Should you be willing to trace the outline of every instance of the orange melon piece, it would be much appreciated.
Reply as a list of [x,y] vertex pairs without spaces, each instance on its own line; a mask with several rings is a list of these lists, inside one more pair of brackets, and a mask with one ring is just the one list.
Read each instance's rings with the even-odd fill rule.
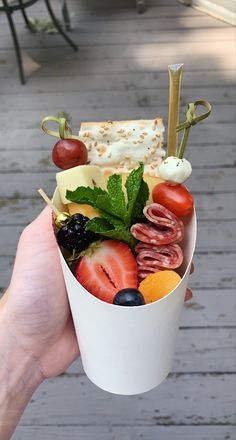
[[77,214],[75,213],[80,213],[85,216],[91,219],[95,217],[100,217],[100,213],[94,208],[91,206],[87,204],[80,204],[74,203],[70,203],[66,206],[68,206],[68,210],[70,215]]
[[172,270],[162,270],[164,271],[157,272],[149,275],[140,283],[139,287],[139,291],[143,294],[146,304],[156,301],[162,298],[172,291],[178,284],[180,282],[181,278],[178,273]]

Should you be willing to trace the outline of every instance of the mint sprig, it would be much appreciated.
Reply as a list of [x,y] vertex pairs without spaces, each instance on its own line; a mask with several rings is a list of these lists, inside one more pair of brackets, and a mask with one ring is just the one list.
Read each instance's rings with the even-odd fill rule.
[[123,241],[127,243],[133,249],[137,242],[128,229],[123,225],[113,225],[106,220],[105,218],[100,217],[96,217],[86,223],[86,230],[89,230],[108,238]]
[[143,209],[149,196],[149,189],[147,183],[143,179],[144,166],[142,162],[138,169],[133,170],[128,177],[126,181],[125,186],[127,193],[128,202],[127,207],[127,212],[125,218],[125,222],[128,228],[129,227],[136,222],[143,218]]
[[141,162],[139,167],[131,172],[127,179],[125,184],[126,196],[122,188],[122,176],[115,174],[109,177],[106,191],[96,187],[92,188],[86,187],[79,187],[74,191],[67,191],[66,198],[72,202],[91,205],[100,213],[101,217],[96,217],[86,223],[86,229],[97,233],[108,238],[120,240],[126,242],[132,249],[135,245],[136,241],[130,232],[130,226],[143,218],[143,209],[149,197],[149,191],[147,183],[143,179],[144,166]]

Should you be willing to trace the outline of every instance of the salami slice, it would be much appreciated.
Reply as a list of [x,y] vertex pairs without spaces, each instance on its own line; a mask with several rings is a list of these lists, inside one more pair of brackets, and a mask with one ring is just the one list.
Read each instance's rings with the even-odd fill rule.
[[150,244],[144,243],[140,243],[134,248],[138,255],[137,255],[136,259],[138,266],[138,274],[140,279],[145,278],[148,274],[160,271],[161,270],[166,270],[175,269],[181,266],[183,259],[183,255],[182,250],[178,244],[171,244],[160,246],[154,246]]
[[131,232],[134,237],[138,240],[142,242],[151,244],[156,246],[168,244],[172,243],[179,243],[183,239],[184,227],[182,220],[180,219],[167,209],[161,205],[156,203],[152,203],[145,207],[143,212],[145,216],[149,221],[149,223],[138,223],[134,224],[131,228]]

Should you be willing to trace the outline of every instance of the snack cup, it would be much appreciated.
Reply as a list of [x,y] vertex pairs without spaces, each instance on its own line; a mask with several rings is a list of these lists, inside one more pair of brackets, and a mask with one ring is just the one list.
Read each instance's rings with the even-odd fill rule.
[[[171,370],[179,324],[180,317],[183,306],[196,239],[196,217],[195,212],[185,220],[185,236],[182,245],[184,256],[184,261],[182,267],[182,279],[175,289],[162,299],[146,305],[133,307],[117,306],[101,301],[87,291],[76,279],[70,270],[61,252],[59,252],[76,333],[78,339],[83,367],[88,378],[100,388],[111,393],[125,395],[132,395],[146,392],[154,388],[164,380]],[[56,189],[53,199],[54,204],[61,211],[66,209],[61,203],[58,189]]]

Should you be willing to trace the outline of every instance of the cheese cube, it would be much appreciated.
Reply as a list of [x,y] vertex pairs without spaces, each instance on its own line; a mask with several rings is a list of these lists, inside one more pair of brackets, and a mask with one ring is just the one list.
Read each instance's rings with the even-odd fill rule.
[[77,189],[77,187],[82,186],[93,188],[95,186],[105,189],[106,188],[105,181],[103,174],[98,166],[86,165],[83,165],[59,172],[56,175],[56,179],[62,203],[65,204],[71,203],[66,197],[66,191],[69,190],[73,191]]

